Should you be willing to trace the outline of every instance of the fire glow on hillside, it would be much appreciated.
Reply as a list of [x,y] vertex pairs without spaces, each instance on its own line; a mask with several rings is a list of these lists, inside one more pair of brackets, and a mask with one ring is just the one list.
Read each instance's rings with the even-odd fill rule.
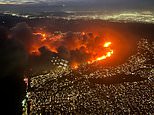
[[109,57],[113,54],[113,50],[111,47],[112,43],[110,42],[109,42],[102,37],[100,36],[95,36],[93,33],[79,32],[58,33],[55,33],[53,34],[41,32],[36,32],[32,34],[34,35],[34,41],[30,49],[31,49],[30,52],[33,56],[33,54],[37,55],[41,55],[40,51],[38,50],[42,47],[47,47],[45,48],[49,50],[48,51],[56,53],[59,57],[65,59],[69,61],[71,66],[74,67],[74,62],[75,64],[75,68],[82,63],[86,63],[90,64],[95,62],[98,61],[103,60]]

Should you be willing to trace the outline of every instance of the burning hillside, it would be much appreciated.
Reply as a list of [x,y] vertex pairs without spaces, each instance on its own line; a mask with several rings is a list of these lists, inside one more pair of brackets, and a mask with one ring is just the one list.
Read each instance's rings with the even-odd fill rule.
[[107,41],[106,40],[106,39],[101,36],[92,34],[94,33],[76,32],[68,32],[66,33],[56,32],[52,34],[51,33],[39,32],[34,32],[33,35],[33,42],[31,46],[30,47],[30,54],[35,55],[41,55],[41,53],[39,49],[42,47],[46,47],[46,51],[47,50],[53,53],[57,54],[57,56],[70,62],[71,66],[76,68],[79,64],[84,63],[92,63],[98,61],[103,60],[109,57],[113,54],[113,50],[111,47],[112,43]]

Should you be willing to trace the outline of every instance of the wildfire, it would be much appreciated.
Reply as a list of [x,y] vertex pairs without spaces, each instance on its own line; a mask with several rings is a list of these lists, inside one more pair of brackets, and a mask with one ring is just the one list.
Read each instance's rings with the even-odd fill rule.
[[89,65],[90,64],[97,61],[103,60],[109,57],[111,57],[112,53],[113,55],[113,50],[110,49],[110,47],[109,47],[111,44],[111,42],[105,42],[103,46],[105,47],[103,48],[108,48],[111,50],[106,53],[107,54],[100,57],[96,57],[98,58],[91,60],[93,61],[88,61]]
[[104,45],[105,48],[109,47],[111,44],[111,42],[106,42]]
[[71,68],[75,69],[78,69],[78,65],[75,65]]
[[[98,57],[96,60],[96,61],[99,61],[107,58],[106,57],[104,54],[102,57]],[[94,61],[95,61],[95,60],[94,60]]]
[[75,70],[76,69],[78,69],[79,65],[78,63],[74,62],[70,64],[71,68]]
[[[45,32],[36,32],[34,33],[33,34],[35,39],[31,47],[30,52],[32,54],[39,55],[41,54],[39,50],[39,48],[43,47],[44,46],[51,51],[57,53],[57,55],[61,56],[63,56],[69,60],[73,69],[77,69],[78,67],[81,63],[85,63],[87,62],[89,64],[99,61],[107,59],[107,58],[112,56],[113,52],[113,49],[111,49],[112,42],[109,41],[104,43],[103,40],[103,38],[99,37],[95,36],[97,35],[92,35],[92,38],[88,33],[82,32],[81,32],[79,36],[75,33],[69,34],[65,33],[53,34]],[[62,49],[58,50],[57,49],[62,46]],[[81,55],[85,58],[80,59]],[[71,36],[74,39],[70,39]],[[99,42],[96,41],[100,40],[99,41]],[[62,58],[64,57],[60,57]],[[80,58],[77,58],[78,57]],[[84,62],[83,61],[84,59]]]
[[39,32],[37,33],[32,33],[35,35],[40,35],[41,36],[41,40],[42,42],[48,39],[46,37],[48,36],[44,33]]
[[49,49],[49,50],[53,52],[57,52],[55,48],[56,47],[54,47],[50,44],[53,40],[54,39],[50,38],[50,34],[48,34],[45,32],[34,32],[33,34],[35,39],[31,47],[30,48],[30,52],[29,50],[30,54],[36,55],[40,55],[39,48],[43,47],[44,46]]

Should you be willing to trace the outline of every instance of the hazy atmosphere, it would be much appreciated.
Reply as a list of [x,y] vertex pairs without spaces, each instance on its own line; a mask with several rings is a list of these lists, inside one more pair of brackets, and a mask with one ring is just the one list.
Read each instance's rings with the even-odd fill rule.
[[154,0],[0,0],[0,91],[1,93],[0,98],[1,112],[5,115],[43,115],[62,114],[67,115],[71,114],[76,115],[104,115],[108,114],[123,115],[141,114],[146,115],[154,115],[154,28]]

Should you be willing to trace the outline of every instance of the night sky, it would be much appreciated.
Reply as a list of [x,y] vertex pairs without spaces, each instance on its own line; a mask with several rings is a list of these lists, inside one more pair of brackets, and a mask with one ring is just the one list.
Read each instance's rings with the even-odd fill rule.
[[0,0],[0,4],[17,4],[32,3],[52,3],[50,4],[57,2],[71,2],[69,1],[74,2],[81,2],[79,3],[85,2],[90,3],[88,2],[99,3],[105,4],[106,3],[114,4],[118,3],[120,5],[126,4],[128,3],[134,5],[133,3],[138,3],[138,5],[142,5],[141,4],[145,5],[150,4],[154,4],[154,1],[152,0]]
[[[54,11],[59,10],[63,11],[68,10],[102,10],[110,9],[114,11],[115,9],[129,10],[135,10],[154,11],[154,0],[0,0],[0,10],[3,11],[9,10],[10,6],[12,8],[11,10],[17,9],[16,10],[16,11],[23,10],[25,11],[28,10],[34,11],[34,8],[36,13],[37,11],[36,9],[43,11],[49,11],[53,10]],[[26,7],[19,8],[17,7],[13,8],[14,6],[15,5],[26,5]],[[13,7],[12,5],[13,3]],[[28,9],[25,9],[26,8]]]

